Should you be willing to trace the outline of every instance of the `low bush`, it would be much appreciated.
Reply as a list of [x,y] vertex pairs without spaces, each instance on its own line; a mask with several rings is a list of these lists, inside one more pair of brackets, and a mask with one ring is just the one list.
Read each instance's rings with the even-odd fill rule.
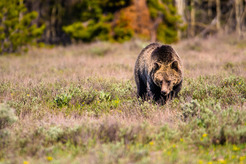
[[17,119],[17,118],[14,112],[14,109],[13,109],[8,106],[4,104],[0,104],[0,130],[5,128],[11,125],[18,120]]

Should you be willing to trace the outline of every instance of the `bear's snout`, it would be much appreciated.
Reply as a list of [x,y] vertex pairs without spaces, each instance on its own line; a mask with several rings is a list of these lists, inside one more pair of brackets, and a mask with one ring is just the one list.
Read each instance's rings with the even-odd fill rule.
[[169,90],[166,83],[164,81],[162,84],[161,90],[161,94],[166,96],[167,95],[168,95],[170,91]]
[[163,91],[165,90],[161,91],[161,94],[165,96],[168,95],[167,91]]

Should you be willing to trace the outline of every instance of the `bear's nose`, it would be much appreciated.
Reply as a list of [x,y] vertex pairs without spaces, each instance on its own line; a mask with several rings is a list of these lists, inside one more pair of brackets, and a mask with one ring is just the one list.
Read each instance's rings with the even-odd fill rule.
[[168,93],[169,92],[162,90],[164,91],[161,91],[162,96],[163,95],[167,95]]

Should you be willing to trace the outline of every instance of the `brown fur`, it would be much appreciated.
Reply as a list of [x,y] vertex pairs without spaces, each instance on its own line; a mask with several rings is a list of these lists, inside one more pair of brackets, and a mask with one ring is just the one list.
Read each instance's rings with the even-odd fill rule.
[[180,58],[171,46],[167,45],[162,45],[158,43],[152,43],[143,49],[139,55],[136,62],[135,67],[135,78],[137,89],[138,96],[145,100],[151,98],[157,102],[161,104],[165,104],[167,100],[171,99],[177,95],[181,88],[182,84],[182,64]]

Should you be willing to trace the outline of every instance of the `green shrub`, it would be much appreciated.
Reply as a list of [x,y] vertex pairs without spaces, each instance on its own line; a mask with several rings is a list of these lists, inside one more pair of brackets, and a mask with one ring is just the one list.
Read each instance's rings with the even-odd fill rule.
[[111,99],[111,94],[103,91],[101,91],[99,95],[99,100],[102,101],[110,101]]
[[88,105],[94,102],[95,101],[98,94],[98,93],[91,88],[89,89],[80,88],[79,86],[73,87],[75,86],[71,86],[70,89],[69,89],[72,94],[70,103],[75,106],[83,106]]
[[101,22],[90,21],[88,25],[86,26],[85,26],[80,22],[76,22],[70,25],[66,26],[63,27],[63,29],[70,37],[75,39],[76,40],[81,40],[85,42],[90,42],[96,40],[109,40],[109,35],[110,27],[107,23]]
[[122,23],[120,25],[116,26],[113,30],[113,39],[119,42],[122,42],[130,40],[133,36],[134,35],[134,31],[133,30],[126,27],[123,26],[125,25],[121,25]]
[[240,77],[231,76],[223,79],[223,77],[217,76],[206,76],[204,77],[200,77],[196,79],[187,79],[187,84],[181,91],[180,95],[186,99],[189,98],[195,99],[199,101],[201,101],[205,99],[211,99],[211,98],[217,101],[222,103],[222,105],[227,105],[227,104],[231,105],[239,103],[243,104],[246,100],[246,83],[244,78]]
[[180,129],[182,134],[191,139],[195,144],[201,145],[208,146],[212,144],[223,144],[227,143],[238,144],[245,142],[246,130],[245,124],[246,120],[246,115],[245,111],[241,111],[234,107],[228,107],[223,109],[220,104],[211,99],[208,101],[204,101],[198,102],[197,100],[193,100],[189,103],[184,104],[183,108],[183,115],[188,124],[182,125]]
[[63,135],[64,131],[63,129],[55,126],[54,127],[50,127],[49,129],[44,132],[46,137],[46,140],[51,141],[57,141],[59,138],[60,137]]
[[59,107],[68,106],[70,101],[72,98],[73,94],[72,93],[68,93],[64,92],[63,93],[56,95],[55,99],[54,100],[55,104]]
[[101,56],[102,57],[106,55],[104,54],[107,54],[110,50],[110,48],[108,47],[94,47],[89,50],[89,51],[92,55]]
[[15,114],[13,109],[8,106],[4,104],[0,104],[0,130],[5,128],[11,125],[18,120],[17,119],[17,118]]
[[43,32],[45,28],[44,24],[40,27],[37,27],[35,23],[34,25],[32,22],[37,16],[37,12],[32,11],[34,12],[27,13],[25,7],[23,3],[23,0],[1,0],[0,3],[0,19],[2,20],[0,23],[0,54],[5,53],[9,53],[18,51],[24,46],[30,43],[40,36]]

